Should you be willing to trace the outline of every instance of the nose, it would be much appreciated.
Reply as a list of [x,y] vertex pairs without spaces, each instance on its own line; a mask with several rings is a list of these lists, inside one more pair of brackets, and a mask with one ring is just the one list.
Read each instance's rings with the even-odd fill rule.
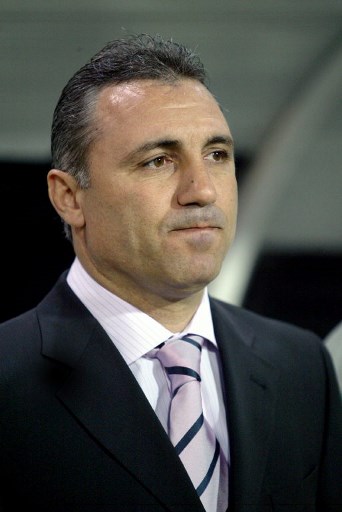
[[195,205],[200,206],[204,206],[215,203],[217,197],[217,193],[215,185],[209,171],[203,162],[195,164],[189,165],[179,170],[179,180],[177,194],[177,199],[179,205],[186,206]]

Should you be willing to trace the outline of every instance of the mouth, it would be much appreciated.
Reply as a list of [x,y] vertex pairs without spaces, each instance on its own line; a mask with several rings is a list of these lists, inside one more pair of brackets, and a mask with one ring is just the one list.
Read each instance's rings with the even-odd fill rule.
[[173,230],[174,231],[195,231],[193,232],[200,231],[206,231],[223,229],[218,226],[204,225],[195,225],[193,226],[189,226],[179,227]]
[[211,226],[206,225],[202,226],[189,226],[181,228],[179,227],[171,231],[176,236],[185,237],[192,240],[212,240],[216,239],[218,233],[222,231],[222,229],[216,226]]
[[219,209],[214,207],[210,208],[203,210],[196,209],[196,210],[191,209],[184,211],[170,217],[166,225],[166,229],[169,231],[178,232],[194,232],[203,233],[211,231],[221,231],[225,229],[226,225],[226,218],[223,212]]

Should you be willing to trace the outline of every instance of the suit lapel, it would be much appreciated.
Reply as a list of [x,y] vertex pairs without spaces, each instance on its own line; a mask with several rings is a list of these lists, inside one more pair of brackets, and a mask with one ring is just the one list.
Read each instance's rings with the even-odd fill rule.
[[230,480],[230,503],[255,503],[260,494],[268,453],[268,440],[273,428],[277,387],[277,372],[273,366],[257,354],[257,350],[254,344],[254,335],[246,324],[235,325],[234,317],[223,305],[216,301],[212,301],[212,311],[215,331],[221,354],[226,396],[226,405],[231,457]]
[[[43,354],[73,366],[69,377],[57,395],[66,407],[102,446],[122,465],[169,510],[174,512],[186,509],[196,512],[201,512],[203,509],[186,472],[159,421],[137,382],[121,356],[101,327],[66,286],[59,285],[58,293],[48,299],[39,309],[39,314],[43,338]],[[161,471],[161,453],[163,458],[163,467],[168,471]],[[63,326],[59,325],[61,313],[63,317]]]

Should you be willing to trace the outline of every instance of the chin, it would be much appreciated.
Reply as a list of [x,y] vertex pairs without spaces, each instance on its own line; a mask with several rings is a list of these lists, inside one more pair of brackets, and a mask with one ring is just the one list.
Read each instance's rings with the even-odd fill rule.
[[191,272],[189,268],[189,271],[182,280],[177,280],[178,288],[184,290],[189,295],[193,294],[198,292],[207,286],[218,276],[220,269],[216,269],[215,271],[210,272],[208,271],[199,273]]
[[185,258],[173,265],[172,261],[168,268],[164,266],[165,274],[161,278],[160,284],[162,283],[171,290],[175,291],[186,296],[196,293],[205,287],[217,277],[221,269],[222,260],[215,257],[202,257],[194,256],[190,258]]

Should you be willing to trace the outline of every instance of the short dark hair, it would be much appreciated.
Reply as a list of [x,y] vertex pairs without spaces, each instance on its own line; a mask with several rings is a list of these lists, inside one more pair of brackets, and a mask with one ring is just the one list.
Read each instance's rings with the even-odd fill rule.
[[81,186],[87,187],[89,180],[87,165],[87,154],[89,146],[94,139],[96,132],[93,128],[92,121],[94,110],[99,92],[106,86],[136,80],[143,80],[152,79],[170,82],[183,78],[190,78],[198,81],[206,86],[206,73],[199,57],[186,47],[171,40],[163,40],[161,36],[152,36],[145,34],[141,34],[122,39],[114,40],[108,43],[71,77],[62,92],[55,109],[53,118],[51,140],[52,166],[65,171],[73,175]]

